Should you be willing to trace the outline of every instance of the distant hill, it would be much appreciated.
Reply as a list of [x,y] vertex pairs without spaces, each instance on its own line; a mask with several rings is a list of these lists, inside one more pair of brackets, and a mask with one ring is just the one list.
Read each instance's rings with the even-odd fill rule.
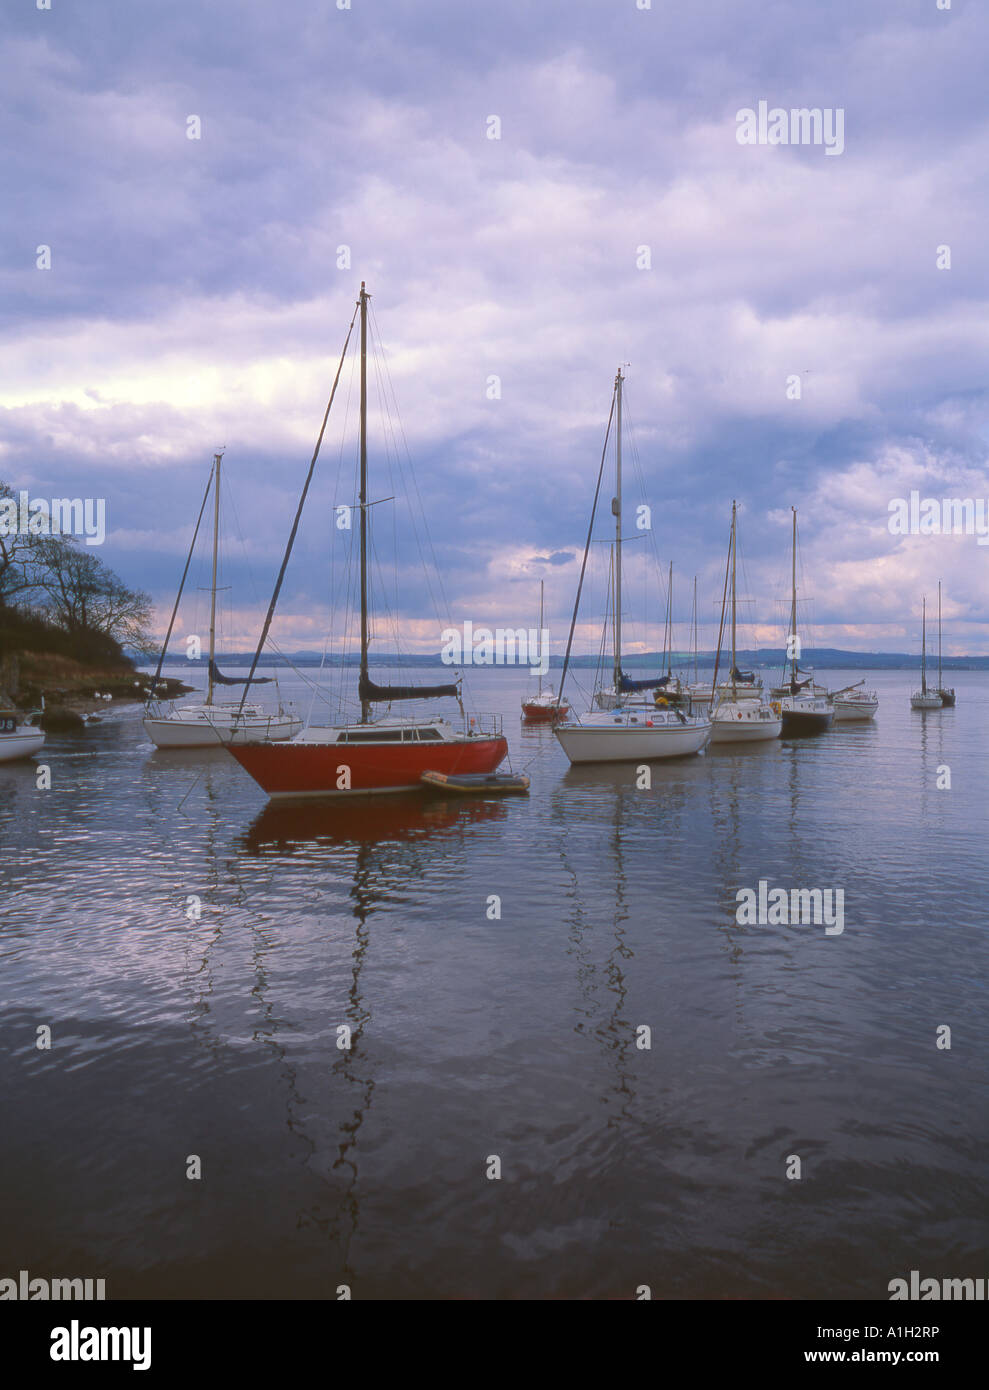
[[[800,663],[804,668],[857,670],[914,669],[919,666],[919,654],[848,651],[830,648],[805,649]],[[301,667],[358,667],[358,654],[321,656],[319,652],[297,651],[279,655],[264,653],[258,665],[268,667],[289,664]],[[738,666],[780,670],[784,663],[784,649],[741,650],[737,655]],[[423,667],[443,667],[439,653],[414,656],[375,652],[371,664],[378,669],[408,664]],[[666,661],[661,652],[625,656],[623,663],[626,670],[665,671]],[[943,657],[941,666],[946,670],[989,670],[989,657],[979,656]],[[254,652],[226,652],[217,655],[218,666],[250,667]],[[571,657],[571,666],[582,669],[595,668],[599,662],[596,656],[585,655]],[[693,653],[675,652],[672,663],[674,669],[685,669],[693,664]],[[714,663],[714,653],[709,651],[698,654],[698,666],[711,670]],[[551,669],[560,669],[563,664],[562,656],[552,654],[549,662]],[[175,654],[168,665],[186,664],[180,653]],[[203,657],[199,662],[188,662],[189,668],[206,667]],[[725,665],[727,657],[722,653],[721,664]]]

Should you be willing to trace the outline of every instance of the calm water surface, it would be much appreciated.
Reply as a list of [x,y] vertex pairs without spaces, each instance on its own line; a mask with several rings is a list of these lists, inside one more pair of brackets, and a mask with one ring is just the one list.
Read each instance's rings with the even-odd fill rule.
[[[529,766],[532,795],[507,801],[391,799],[337,807],[274,808],[227,753],[155,752],[134,709],[118,709],[80,736],[49,736],[52,790],[38,792],[32,765],[0,766],[0,1044],[4,1053],[0,1273],[106,1277],[109,1297],[333,1297],[342,1283],[358,1298],[630,1298],[643,1283],[658,1297],[884,1298],[894,1276],[987,1276],[989,1133],[985,818],[989,681],[982,673],[953,673],[958,708],[924,715],[908,709],[913,672],[870,674],[882,700],[877,723],[655,766],[651,791],[636,790],[634,767],[570,769],[549,730],[519,728],[522,675],[487,670],[470,679],[475,706],[503,711],[515,767]],[[735,924],[736,890],[769,884],[845,889],[845,931]],[[52,1026],[52,1050],[36,1050],[38,1025]],[[788,1155],[801,1157],[801,1180],[786,1180]],[[202,1158],[202,1181],[186,1179],[191,1154]],[[952,1028],[951,1051],[935,1046],[941,1024]],[[488,1156],[500,1156],[502,1179],[487,1179]],[[501,920],[488,920],[489,895],[501,897]],[[352,1029],[352,1050],[337,1048],[340,1026]],[[635,1046],[639,1026],[651,1028],[651,1049]],[[936,787],[941,766],[951,767],[952,790]],[[858,677],[826,672],[832,689]]]

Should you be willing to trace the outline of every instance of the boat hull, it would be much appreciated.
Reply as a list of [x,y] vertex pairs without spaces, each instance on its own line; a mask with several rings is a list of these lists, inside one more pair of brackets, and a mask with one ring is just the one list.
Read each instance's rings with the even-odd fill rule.
[[532,703],[530,704],[522,703],[522,716],[526,723],[549,723],[556,722],[566,719],[569,713],[569,707],[565,705],[544,705]]
[[422,773],[421,780],[424,786],[443,793],[483,795],[527,794],[531,780],[524,774],[517,775],[492,773],[486,774],[461,774],[449,775],[432,770]]
[[270,797],[278,799],[345,798],[422,788],[421,775],[429,770],[447,775],[493,773],[507,755],[507,741],[501,736],[417,744],[397,745],[393,742],[350,744],[297,741],[274,744],[263,742],[229,746],[230,753]]
[[13,731],[0,733],[0,763],[9,762],[31,757],[43,747],[45,740],[45,735],[43,731],[33,726],[23,726]]
[[874,718],[878,709],[878,701],[853,701],[845,702],[835,699],[834,718],[836,722],[868,721]]
[[192,720],[146,717],[143,721],[145,730],[157,748],[205,748],[265,741],[279,742],[291,739],[301,731],[303,724],[299,719],[275,716],[268,719],[250,718],[239,723],[226,720]]
[[931,710],[943,708],[941,697],[936,694],[924,694],[918,693],[911,696],[910,703],[912,709],[919,710]]
[[602,762],[651,761],[700,753],[711,737],[711,725],[706,722],[698,725],[675,726],[667,725],[630,727],[626,724],[614,727],[575,726],[555,729],[554,733],[571,764]]
[[943,689],[938,691],[942,706],[947,708],[954,707],[956,702],[956,695],[953,689],[947,690]]
[[712,722],[711,744],[747,743],[772,740],[779,738],[782,731],[782,718],[778,716],[772,719],[746,721],[714,718]]

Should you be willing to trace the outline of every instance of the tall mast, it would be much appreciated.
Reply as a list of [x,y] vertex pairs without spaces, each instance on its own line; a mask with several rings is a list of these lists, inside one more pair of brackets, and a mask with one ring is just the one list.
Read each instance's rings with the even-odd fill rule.
[[623,375],[619,367],[616,377],[615,385],[617,413],[616,418],[616,496],[611,504],[616,520],[614,642],[614,682],[616,693],[620,692],[621,680],[621,631],[622,609],[622,397]]
[[736,503],[733,499],[732,510],[731,537],[731,660],[731,675],[733,690],[735,685],[736,657]]
[[796,508],[792,506],[792,593],[791,616],[791,633],[792,669],[791,680],[795,682],[797,675],[796,642],[797,612],[796,587],[796,548],[797,544],[796,521]]
[[[359,299],[360,307],[360,417],[359,440],[360,462],[359,500],[360,516],[360,589],[361,621],[360,682],[363,691],[369,679],[368,666],[368,596],[367,573],[367,332],[367,293],[362,280]],[[368,724],[371,705],[362,695],[360,724]]]
[[938,686],[937,686],[939,692],[942,685],[942,663],[941,640],[941,582],[939,579],[938,584]]
[[694,666],[694,683],[698,683],[698,641],[697,618],[697,577],[695,574],[693,584],[693,611],[692,616]]
[[922,693],[927,694],[926,679],[926,595],[923,599],[922,638]]
[[673,577],[673,565],[671,560],[669,566],[667,617],[667,629],[665,641],[668,665],[667,674],[672,675],[672,634],[673,630],[672,615],[672,609],[673,595],[672,591]]
[[[539,630],[540,655],[542,655],[541,647],[543,640],[544,612],[544,582],[541,578],[540,585],[540,607]],[[538,694],[541,695],[542,691],[542,662],[540,662],[538,681]]]
[[216,604],[218,557],[219,517],[220,501],[220,476],[222,453],[214,454],[214,520],[212,566],[209,644],[209,662],[207,704],[212,706],[214,690],[214,677]]

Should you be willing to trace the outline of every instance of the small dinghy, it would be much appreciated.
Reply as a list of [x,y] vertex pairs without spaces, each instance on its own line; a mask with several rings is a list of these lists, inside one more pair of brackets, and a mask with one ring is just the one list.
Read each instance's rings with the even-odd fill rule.
[[494,773],[486,774],[445,774],[441,772],[427,770],[421,773],[420,780],[424,785],[442,791],[448,792],[489,795],[494,794],[527,794],[531,780],[524,774],[515,775]]

